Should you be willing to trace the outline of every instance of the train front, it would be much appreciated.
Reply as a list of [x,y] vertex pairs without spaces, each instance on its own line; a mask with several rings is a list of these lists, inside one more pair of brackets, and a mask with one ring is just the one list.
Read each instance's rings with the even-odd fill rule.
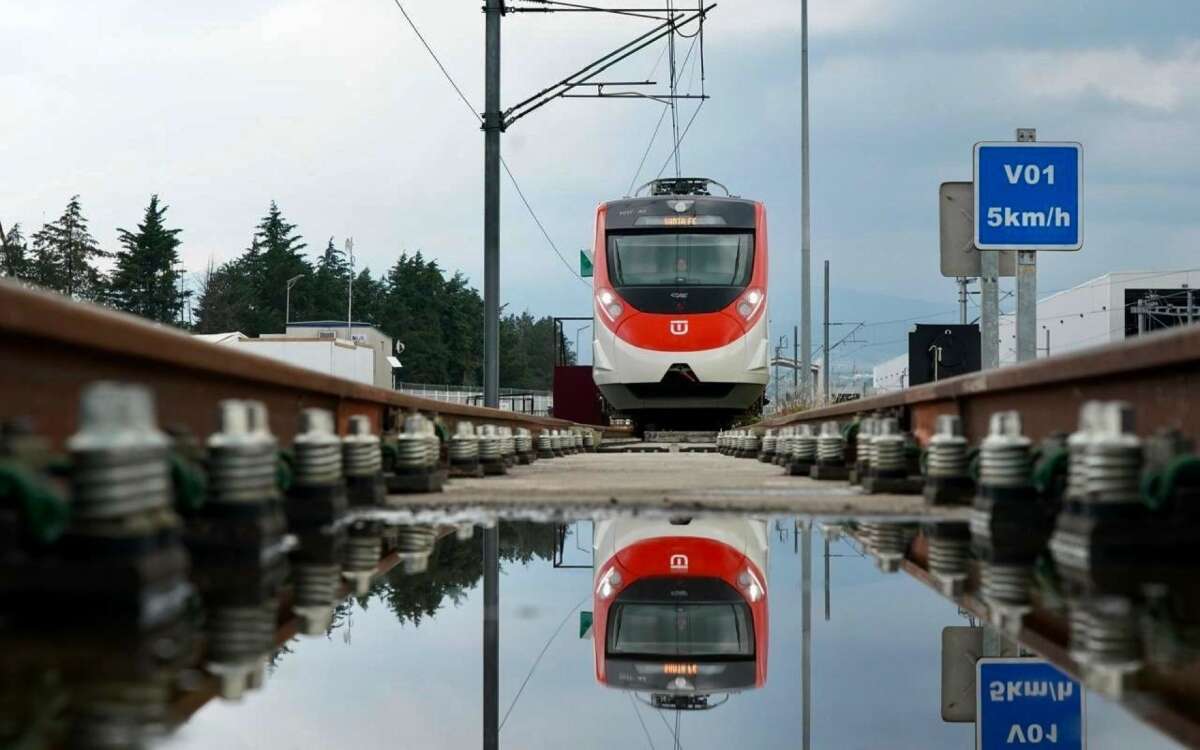
[[761,202],[708,195],[706,180],[672,180],[655,182],[652,195],[603,203],[597,213],[594,254],[595,318],[593,352],[593,380],[612,408],[642,425],[672,426],[685,423],[719,426],[721,422],[760,407],[768,376],[767,287],[767,238],[765,212]]
[[767,586],[767,521],[759,519],[694,519],[685,522],[631,519],[597,521],[594,532],[593,646],[597,681],[610,687],[648,693],[656,706],[680,708],[707,708],[713,696],[764,686],[767,673],[768,633]]

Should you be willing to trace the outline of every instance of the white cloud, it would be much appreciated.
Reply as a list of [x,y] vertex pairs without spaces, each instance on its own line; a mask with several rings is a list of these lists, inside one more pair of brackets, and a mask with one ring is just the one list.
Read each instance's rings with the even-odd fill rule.
[[1068,51],[1015,52],[1010,56],[1017,78],[1023,89],[1036,96],[1059,99],[1099,96],[1108,101],[1172,113],[1189,101],[1194,102],[1200,90],[1200,43],[1185,46],[1174,57],[1152,58],[1133,48]]
[[[714,33],[730,33],[758,35],[766,34],[797,33],[801,26],[801,3],[797,0],[743,0],[720,2],[712,16],[715,26]],[[817,0],[809,4],[809,30],[813,37],[866,31],[881,27],[901,12],[908,3],[901,0]]]

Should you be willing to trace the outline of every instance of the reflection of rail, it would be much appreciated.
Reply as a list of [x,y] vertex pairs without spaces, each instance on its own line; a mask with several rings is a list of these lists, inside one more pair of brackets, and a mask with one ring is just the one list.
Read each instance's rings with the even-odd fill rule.
[[[1127,710],[1186,746],[1200,746],[1200,718],[1196,710],[1198,700],[1195,668],[1178,675],[1146,674],[1137,694],[1123,698],[1114,698]],[[1085,671],[1068,650],[1067,642],[1069,625],[1062,616],[1042,609],[1036,609],[1025,617],[1017,632],[1007,631],[1003,634],[1044,658],[1072,677],[1086,683]],[[916,536],[905,550],[899,569],[935,591],[945,595],[929,568],[929,541],[923,531]],[[976,589],[948,597],[961,611],[982,622],[989,622],[989,608]],[[870,540],[860,531],[846,531],[850,538],[865,551],[870,549]]]
[[[201,681],[195,688],[180,692],[170,706],[169,717],[173,726],[179,726],[186,722],[198,711],[208,703],[220,695],[220,679],[206,673],[199,673]],[[300,619],[292,610],[291,591],[285,590],[279,600],[277,624],[272,637],[272,651],[276,650],[300,634]],[[376,580],[385,575],[402,562],[399,552],[393,552],[383,557],[377,565],[371,580]],[[338,602],[344,601],[352,592],[352,586],[343,580],[339,587],[336,598]],[[438,534],[438,538],[454,533],[453,527],[443,527]]]

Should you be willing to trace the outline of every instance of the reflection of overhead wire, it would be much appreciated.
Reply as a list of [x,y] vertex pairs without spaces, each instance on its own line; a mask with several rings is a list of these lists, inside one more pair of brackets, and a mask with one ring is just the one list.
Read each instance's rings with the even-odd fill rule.
[[500,723],[497,731],[502,729],[507,719],[513,710],[528,682],[553,641],[574,612],[581,607],[588,597],[586,596],[571,607],[550,636],[535,659]]
[[[677,727],[673,729],[671,725],[664,716],[662,710],[656,710],[655,712],[661,719],[668,732],[672,734],[674,746],[677,750],[682,750],[682,749],[678,736],[678,729]],[[676,713],[678,719],[678,710]]]
[[654,743],[642,718],[637,703],[629,692],[625,693],[631,704],[634,710],[651,750],[654,750]]

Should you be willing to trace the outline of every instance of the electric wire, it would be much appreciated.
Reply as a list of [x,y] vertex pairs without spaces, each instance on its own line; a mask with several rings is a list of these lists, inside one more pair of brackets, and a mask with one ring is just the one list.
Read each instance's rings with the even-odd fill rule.
[[682,133],[677,141],[672,153],[657,174],[656,179],[658,179],[666,169],[671,162],[672,156],[678,153],[678,149],[689,132],[692,125],[703,106],[706,100],[701,100],[698,104]]
[[[647,159],[652,149],[666,116],[670,109],[669,105],[664,107],[654,128],[650,139],[627,190],[625,195],[632,195],[635,186]],[[653,77],[653,75],[666,52],[667,48],[665,45],[648,79]],[[683,66],[686,68],[696,42],[693,42],[685,56]],[[691,85],[689,82],[689,94]]]
[[[404,7],[400,0],[392,0],[414,33],[460,99],[471,112],[477,121],[482,122],[482,118],[435,52]],[[500,162],[522,203],[555,254],[571,274],[581,283],[590,288],[592,285],[579,275],[554,242],[522,190],[514,174],[502,156]]]

